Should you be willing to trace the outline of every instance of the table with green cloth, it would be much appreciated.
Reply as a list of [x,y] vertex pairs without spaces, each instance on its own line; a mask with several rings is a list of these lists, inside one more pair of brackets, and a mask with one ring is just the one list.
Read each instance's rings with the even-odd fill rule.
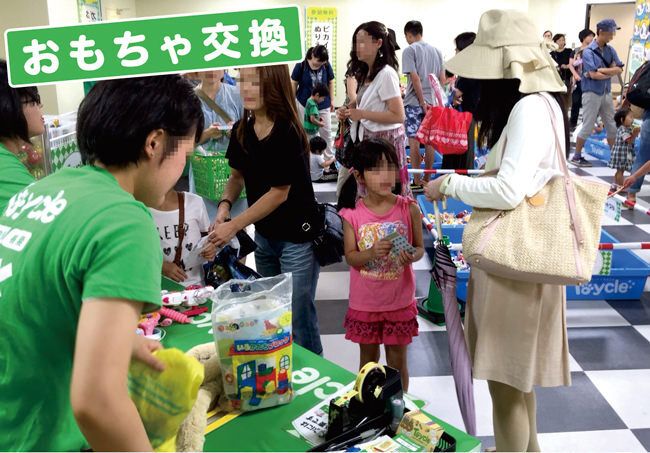
[[[326,400],[354,380],[356,375],[329,361],[295,344],[293,350],[293,382],[294,398],[292,402],[286,405],[243,414],[207,435],[204,451],[307,451],[312,447],[308,442],[292,433],[292,421],[312,408],[322,400]],[[174,347],[186,351],[197,345],[215,341],[212,334],[211,317],[208,310],[205,314],[194,317],[191,324],[173,324],[165,329],[164,346],[168,348]],[[432,416],[434,421],[440,424],[457,442],[456,451],[480,451],[481,445],[479,440]],[[178,289],[173,285],[165,281],[162,286],[169,290]]]

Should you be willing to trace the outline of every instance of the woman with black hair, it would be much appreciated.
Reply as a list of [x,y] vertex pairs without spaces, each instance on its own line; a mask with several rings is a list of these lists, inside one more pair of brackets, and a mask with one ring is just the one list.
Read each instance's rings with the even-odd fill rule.
[[4,272],[0,272],[0,370],[0,451],[81,451],[90,448],[96,451],[152,451],[151,443],[128,391],[128,372],[131,359],[140,360],[160,371],[165,367],[150,352],[162,346],[135,334],[134,329],[142,312],[157,310],[161,305],[160,290],[162,259],[159,236],[147,206],[160,206],[183,172],[187,154],[192,151],[203,130],[202,108],[189,82],[176,75],[99,81],[80,104],[77,122],[77,140],[85,167],[65,168],[32,184],[11,198],[0,220],[0,230],[6,239],[0,243],[0,259]]
[[44,122],[40,97],[36,87],[12,88],[8,82],[8,73],[6,61],[0,59],[0,214],[4,209],[11,196],[33,182],[34,178],[20,161],[17,156],[22,149],[29,144],[30,138],[44,133]]
[[572,96],[572,92],[574,84],[572,68],[570,61],[572,57],[572,50],[566,47],[566,36],[563,34],[557,34],[553,36],[553,42],[558,46],[557,50],[552,51],[550,55],[557,64],[560,76],[567,88],[567,92],[563,95],[564,107],[568,112],[571,108]]
[[[568,123],[561,97],[566,89],[543,42],[536,38],[536,26],[525,14],[515,11],[491,10],[481,17],[476,41],[449,61],[446,66],[455,74],[481,80],[481,90],[477,118],[481,122],[479,140],[491,149],[485,170],[495,170],[496,176],[474,178],[458,175],[450,175],[436,179],[427,185],[426,196],[435,201],[447,195],[477,208],[511,210],[539,192],[551,178],[562,175],[561,162],[569,145]],[[473,365],[473,377],[487,380],[493,406],[493,420],[497,451],[539,451],[536,423],[535,386],[547,387],[568,386],[571,382],[566,320],[566,297],[564,285],[540,284],[508,279],[472,266],[468,288],[465,327],[466,338]],[[557,146],[561,146],[562,155],[558,157]],[[511,231],[514,237],[521,231]]]
[[407,166],[405,147],[406,138],[404,126],[405,114],[399,83],[398,66],[394,45],[387,28],[381,22],[371,21],[362,24],[355,29],[348,65],[348,73],[353,74],[358,83],[355,102],[337,110],[337,116],[341,122],[348,118],[352,120],[351,136],[353,140],[360,141],[366,138],[383,138],[394,146],[399,158],[400,166],[398,189],[402,195],[411,196]]
[[303,61],[295,65],[291,75],[292,87],[299,104],[299,108],[298,112],[299,118],[303,118],[307,100],[311,97],[313,89],[318,85],[324,85],[329,88],[329,93],[318,106],[320,119],[323,121],[324,125],[319,128],[319,136],[323,138],[327,143],[327,148],[325,152],[326,157],[330,158],[333,157],[332,149],[331,130],[331,114],[334,110],[332,99],[334,92],[334,81],[335,77],[332,66],[329,61],[329,56],[327,48],[322,45],[318,45],[309,48]]

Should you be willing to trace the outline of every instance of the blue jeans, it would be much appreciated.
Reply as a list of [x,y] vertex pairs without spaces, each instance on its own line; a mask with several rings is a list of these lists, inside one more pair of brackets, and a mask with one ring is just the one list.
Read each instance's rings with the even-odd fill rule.
[[282,273],[291,273],[293,290],[292,299],[292,326],[294,341],[298,344],[321,356],[323,350],[320,337],[315,300],[316,289],[320,271],[320,267],[314,256],[311,242],[303,243],[295,243],[282,241],[268,240],[256,231],[255,240],[258,246],[255,252],[255,257],[257,272],[264,277],[276,276]]
[[[640,167],[650,160],[650,116],[646,115],[644,118],[643,124],[641,129],[640,144],[631,172],[632,173],[636,172]],[[644,181],[644,177],[641,177],[627,190],[631,193],[635,194],[640,191]]]

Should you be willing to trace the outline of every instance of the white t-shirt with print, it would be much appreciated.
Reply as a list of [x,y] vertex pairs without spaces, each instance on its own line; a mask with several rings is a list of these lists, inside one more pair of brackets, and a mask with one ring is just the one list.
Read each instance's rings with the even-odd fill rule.
[[[183,242],[183,250],[181,256],[181,266],[187,275],[187,280],[180,283],[184,286],[203,284],[202,273],[202,264],[206,261],[202,258],[197,259],[197,248],[202,238],[201,233],[207,233],[210,225],[207,211],[202,198],[195,194],[185,192],[185,234]],[[173,262],[178,244],[179,224],[179,210],[167,211],[161,211],[150,208],[155,223],[159,234],[164,261]]]
[[[399,81],[399,77],[396,71],[391,67],[386,65],[366,88],[357,107],[358,109],[376,112],[384,112],[388,111],[388,106],[387,101],[393,98],[401,97]],[[359,133],[359,140],[363,140],[363,129],[375,132],[391,130],[398,128],[403,123],[391,123],[387,124],[379,123],[370,120],[362,119],[360,122],[362,127]],[[357,123],[353,122],[351,136],[355,137],[356,132],[355,128]]]

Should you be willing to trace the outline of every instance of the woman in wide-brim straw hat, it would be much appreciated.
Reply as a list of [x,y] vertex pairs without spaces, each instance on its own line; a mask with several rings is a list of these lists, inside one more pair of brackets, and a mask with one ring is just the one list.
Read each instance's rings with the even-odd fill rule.
[[[493,10],[482,14],[475,42],[445,64],[449,71],[460,76],[481,80],[481,95],[475,118],[481,122],[479,140],[491,149],[485,170],[499,170],[496,176],[479,178],[451,175],[436,179],[427,185],[426,194],[435,201],[445,195],[455,198],[475,207],[508,210],[515,208],[528,196],[534,195],[554,176],[561,174],[560,164],[556,149],[556,132],[565,153],[569,142],[566,116],[559,97],[566,89],[556,70],[552,59],[534,24],[524,13],[513,11]],[[466,316],[466,337],[473,364],[473,377],[487,380],[493,404],[493,420],[497,451],[538,451],[534,387],[569,386],[571,381],[565,312],[566,306],[565,287],[510,280],[473,268],[470,275]]]

